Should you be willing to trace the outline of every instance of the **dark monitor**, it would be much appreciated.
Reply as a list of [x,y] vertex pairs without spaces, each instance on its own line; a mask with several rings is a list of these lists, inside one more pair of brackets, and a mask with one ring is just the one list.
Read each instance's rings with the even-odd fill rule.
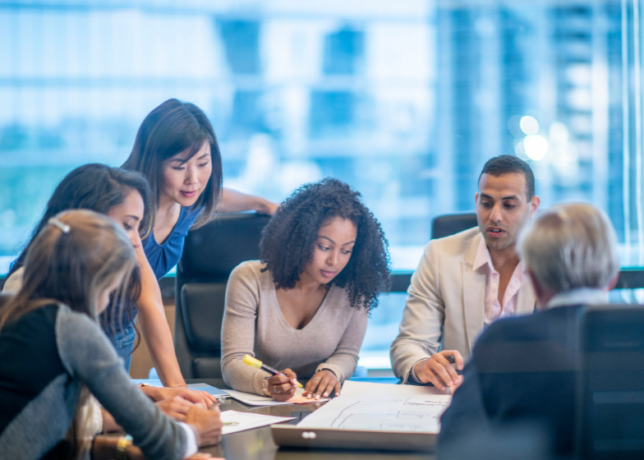
[[578,458],[598,460],[644,459],[644,306],[633,306],[615,305],[598,308],[588,308],[581,319],[580,338],[580,367],[578,383],[578,433],[577,440]]

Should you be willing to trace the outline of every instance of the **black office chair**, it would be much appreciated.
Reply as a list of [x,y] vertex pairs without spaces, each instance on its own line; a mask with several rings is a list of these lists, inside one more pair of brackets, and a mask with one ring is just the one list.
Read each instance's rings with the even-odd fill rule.
[[226,284],[231,271],[242,261],[259,259],[259,245],[262,230],[271,217],[245,213],[221,215],[208,225],[189,233],[186,239],[183,254],[178,266],[176,281],[175,346],[178,361],[184,378],[221,378],[221,328],[225,303]]
[[450,214],[438,216],[432,220],[431,229],[431,239],[435,239],[453,235],[462,231],[469,229],[478,225],[476,215],[475,213],[459,213],[457,214]]
[[578,375],[577,422],[577,437],[576,442],[578,458],[598,460],[644,459],[644,307],[622,306],[588,308],[581,319],[580,341],[581,369]]

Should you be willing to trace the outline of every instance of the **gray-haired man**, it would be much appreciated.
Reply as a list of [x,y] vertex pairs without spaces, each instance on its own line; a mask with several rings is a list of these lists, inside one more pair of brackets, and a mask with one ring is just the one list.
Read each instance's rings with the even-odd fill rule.
[[441,418],[440,449],[447,449],[474,431],[490,428],[500,428],[528,423],[538,426],[553,442],[552,455],[569,456],[573,451],[574,412],[579,309],[586,305],[607,303],[606,292],[614,286],[619,268],[614,230],[604,213],[587,204],[567,204],[554,207],[529,224],[519,240],[518,248],[533,285],[540,312],[534,315],[499,320],[486,329],[477,342],[465,370],[463,384],[454,394],[453,402]]

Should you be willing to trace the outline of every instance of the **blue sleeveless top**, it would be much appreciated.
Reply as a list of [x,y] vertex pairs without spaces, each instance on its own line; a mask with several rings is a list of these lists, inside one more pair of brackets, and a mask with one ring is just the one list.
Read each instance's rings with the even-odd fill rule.
[[[173,229],[165,241],[160,244],[155,239],[152,231],[142,242],[144,251],[158,281],[162,278],[180,261],[183,250],[185,239],[189,231],[202,209],[194,209],[181,207],[179,218]],[[113,308],[108,308],[101,316],[101,324],[108,337],[112,337],[131,326],[137,313],[134,305],[117,305]],[[131,308],[132,314],[121,314]]]

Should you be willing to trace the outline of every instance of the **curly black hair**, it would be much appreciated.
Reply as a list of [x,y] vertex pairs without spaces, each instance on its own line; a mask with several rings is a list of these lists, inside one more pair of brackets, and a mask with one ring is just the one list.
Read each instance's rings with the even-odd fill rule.
[[338,217],[351,220],[357,227],[357,237],[350,260],[344,269],[329,283],[345,289],[352,307],[363,308],[369,312],[378,305],[378,295],[390,287],[390,264],[387,241],[380,225],[373,215],[360,200],[361,195],[339,180],[327,178],[319,182],[304,185],[283,202],[263,231],[260,246],[260,258],[272,275],[277,288],[289,289],[295,286],[308,263],[313,259],[314,245],[318,237],[318,230],[329,218]]

